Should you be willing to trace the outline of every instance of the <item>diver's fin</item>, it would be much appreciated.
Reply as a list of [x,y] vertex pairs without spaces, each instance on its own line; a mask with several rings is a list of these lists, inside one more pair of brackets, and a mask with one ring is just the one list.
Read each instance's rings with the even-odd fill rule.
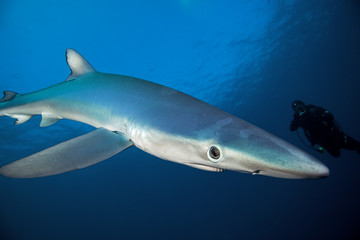
[[6,114],[5,112],[4,116],[5,115],[12,118],[16,119],[14,123],[15,125],[19,125],[27,121],[31,118],[31,115],[21,114]]
[[59,120],[62,119],[60,116],[49,113],[42,113],[42,119],[40,123],[40,127],[46,127],[51,125],[55,123]]
[[67,49],[66,52],[66,60],[68,65],[71,70],[71,74],[69,76],[66,81],[74,80],[76,78],[84,74],[97,71],[87,62],[87,60],[76,51],[73,49]]
[[14,99],[17,94],[16,92],[8,91],[4,91],[3,93],[4,95],[2,99],[1,98],[0,102],[4,102]]
[[226,170],[210,166],[203,165],[190,163],[186,163],[185,165],[195,168],[207,171],[216,172],[222,172]]
[[92,165],[107,159],[133,145],[133,143],[126,137],[120,134],[112,132],[102,128],[99,128],[89,133],[67,141],[54,146],[4,166],[0,168],[0,174],[1,174],[7,177],[18,178],[27,178],[40,177],[58,174],[84,168]]

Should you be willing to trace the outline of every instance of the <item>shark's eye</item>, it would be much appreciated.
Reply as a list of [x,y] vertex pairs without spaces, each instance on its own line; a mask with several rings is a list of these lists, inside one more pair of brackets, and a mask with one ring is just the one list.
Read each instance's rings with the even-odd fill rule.
[[207,153],[209,160],[214,161],[212,162],[217,162],[219,161],[221,156],[221,152],[220,149],[216,146],[212,146],[208,149],[208,153]]

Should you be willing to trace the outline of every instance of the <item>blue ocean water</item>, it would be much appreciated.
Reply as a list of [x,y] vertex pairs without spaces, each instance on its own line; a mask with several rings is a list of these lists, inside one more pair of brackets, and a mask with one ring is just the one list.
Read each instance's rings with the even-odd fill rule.
[[[130,149],[92,167],[60,175],[35,179],[10,179],[0,176],[0,239],[238,239],[354,239],[359,236],[360,200],[360,156],[355,152],[343,150],[340,158],[314,152],[306,148],[289,128],[292,115],[291,102],[295,99],[322,106],[331,111],[346,133],[360,140],[360,81],[360,5],[354,0],[283,1],[187,0],[78,1],[74,0],[55,1],[41,0],[26,1],[16,0],[0,0],[0,89],[26,93],[64,81],[70,73],[65,61],[64,50],[71,47],[82,53],[97,70],[144,78],[186,92],[263,128],[309,152],[328,166],[331,172],[329,178],[318,180],[290,180],[250,175],[233,172],[211,173],[158,159],[135,148]],[[40,117],[34,117],[23,125],[13,126],[13,119],[2,117],[0,121],[0,166],[90,131],[92,127],[65,119],[47,128],[39,128]]]

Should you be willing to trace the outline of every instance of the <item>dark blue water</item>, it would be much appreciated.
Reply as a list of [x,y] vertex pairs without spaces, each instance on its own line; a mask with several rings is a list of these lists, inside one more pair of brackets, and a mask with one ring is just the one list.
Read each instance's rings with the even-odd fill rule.
[[[290,180],[248,175],[234,172],[210,173],[162,160],[133,148],[97,165],[81,170],[50,177],[35,179],[10,179],[0,176],[0,239],[228,239],[353,239],[359,237],[360,217],[360,156],[354,152],[344,150],[338,160],[327,154],[313,152],[301,143],[294,132],[288,131],[293,112],[289,106],[295,98],[330,109],[346,133],[360,140],[360,9],[357,1],[320,0],[316,1],[208,1],[204,0],[152,1],[139,0],[127,1],[94,1],[0,0],[0,89],[23,93],[33,91],[65,80],[70,72],[65,62],[64,51],[70,47],[82,53],[97,70],[143,78],[184,91],[257,125],[308,151],[327,165],[332,173],[326,180]],[[0,121],[0,166],[90,131],[91,127],[65,120],[46,128],[39,128],[39,117],[34,117],[23,125],[13,126],[13,119],[2,117]]]

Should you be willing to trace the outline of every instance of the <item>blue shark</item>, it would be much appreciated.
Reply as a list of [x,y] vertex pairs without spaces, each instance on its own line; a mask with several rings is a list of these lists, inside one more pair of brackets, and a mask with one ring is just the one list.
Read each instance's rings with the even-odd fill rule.
[[7,116],[15,119],[15,125],[24,123],[34,115],[42,115],[40,127],[52,125],[62,118],[81,122],[96,127],[93,131],[0,167],[0,173],[4,176],[14,178],[28,178],[49,176],[87,167],[107,159],[133,146],[160,158],[203,170],[218,172],[229,170],[252,174],[283,178],[321,178],[329,175],[329,169],[318,160],[287,142],[245,121],[191,96],[163,85],[133,77],[99,72],[94,69],[85,58],[73,49],[66,49],[66,60],[72,74],[63,82],[31,93],[23,94],[4,90],[4,95],[0,102],[0,116]]

